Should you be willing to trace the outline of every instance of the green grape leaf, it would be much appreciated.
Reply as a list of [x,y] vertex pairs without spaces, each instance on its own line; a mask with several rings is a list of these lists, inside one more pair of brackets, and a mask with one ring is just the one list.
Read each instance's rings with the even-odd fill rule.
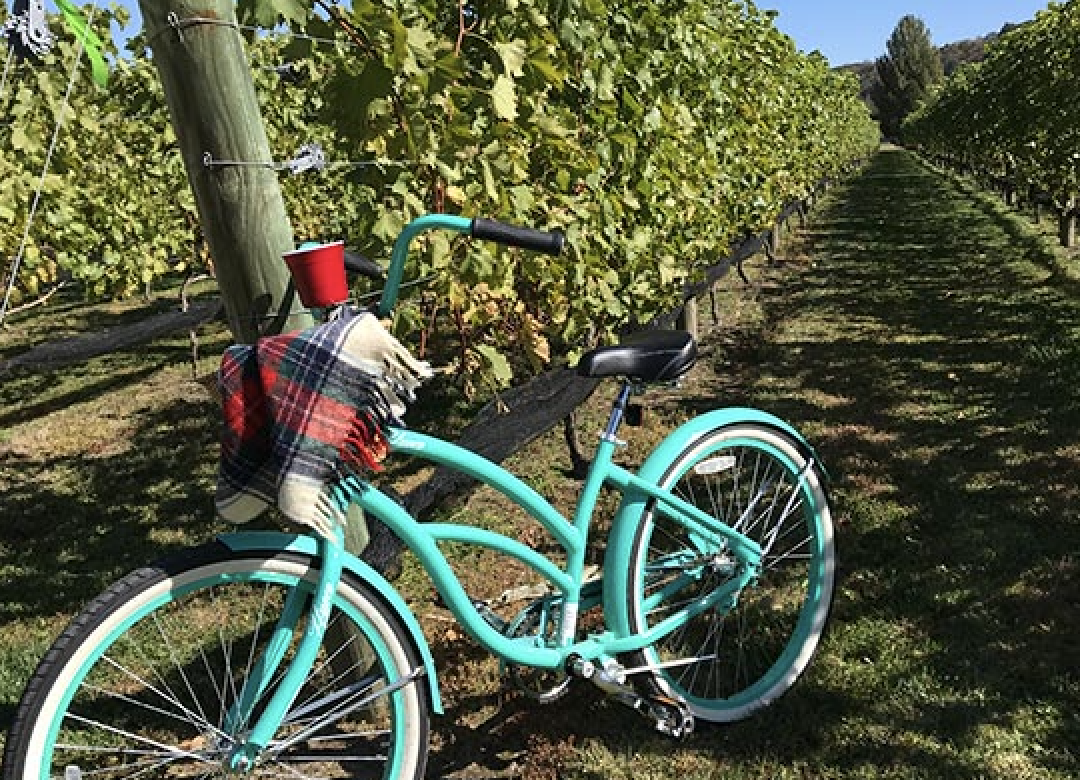
[[495,48],[501,60],[506,75],[513,77],[520,77],[524,75],[523,68],[526,58],[526,43],[522,40],[518,39],[513,41],[504,43],[496,43]]
[[41,144],[37,139],[28,134],[22,126],[17,126],[13,128],[11,136],[11,144],[13,148],[19,151],[31,153],[35,153],[41,151]]
[[514,82],[511,78],[505,75],[501,75],[496,78],[491,92],[494,111],[497,118],[505,120],[513,120],[517,118],[517,99]]
[[513,370],[508,359],[493,346],[485,345],[475,346],[475,351],[481,358],[484,365],[489,371],[497,386],[502,387],[508,386],[513,378]]

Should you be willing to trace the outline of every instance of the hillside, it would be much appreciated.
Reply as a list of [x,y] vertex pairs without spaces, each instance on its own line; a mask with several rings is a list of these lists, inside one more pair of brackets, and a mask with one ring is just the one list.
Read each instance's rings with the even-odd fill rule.
[[[946,44],[939,48],[946,76],[950,75],[962,65],[981,61],[985,55],[987,47],[997,38],[1019,25],[1008,24],[998,32],[979,37]],[[873,109],[874,105],[872,97],[879,83],[878,75],[874,61],[840,65],[838,69],[855,73],[859,78],[861,86],[861,96]]]

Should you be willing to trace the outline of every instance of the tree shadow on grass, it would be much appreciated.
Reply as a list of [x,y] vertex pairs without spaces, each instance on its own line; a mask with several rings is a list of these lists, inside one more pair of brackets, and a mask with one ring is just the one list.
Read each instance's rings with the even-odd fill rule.
[[221,527],[213,508],[213,481],[215,472],[219,419],[215,402],[178,399],[140,415],[137,429],[99,455],[80,454],[48,458],[6,451],[0,464],[0,481],[5,483],[0,522],[0,622],[5,628],[3,683],[0,700],[0,731],[8,730],[21,687],[29,679],[37,661],[63,625],[62,616],[72,616],[111,583],[132,570],[156,560],[170,550],[209,540]]
[[[808,433],[837,477],[842,582],[835,615],[839,630],[835,673],[824,669],[835,699],[819,712],[825,730],[836,730],[838,719],[861,721],[862,744],[826,741],[814,759],[848,769],[865,764],[912,767],[931,776],[981,777],[994,768],[993,733],[1040,742],[1023,760],[1050,769],[1076,771],[1080,726],[1070,714],[1080,710],[1076,628],[1080,623],[1080,492],[1077,487],[1080,452],[1074,434],[1080,427],[1080,301],[1054,282],[1046,255],[1004,230],[1001,221],[902,152],[883,153],[823,216],[826,226],[817,267],[783,278],[783,294],[766,294],[771,329],[754,355],[764,361],[746,400],[774,411]],[[748,734],[747,757],[764,745]],[[860,675],[859,664],[879,671]]]
[[160,556],[166,550],[208,539],[219,525],[214,518],[213,483],[219,426],[215,402],[178,400],[140,417],[140,426],[116,452],[98,457],[81,454],[47,459],[6,453],[4,467],[10,486],[4,498],[4,518],[0,526],[0,548],[15,572],[0,583],[0,624],[26,616],[71,613],[119,576]]
[[[112,348],[106,353],[78,359],[72,363],[56,366],[48,363],[15,367],[0,380],[0,430],[34,421],[77,404],[95,401],[110,393],[128,386],[133,387],[166,367],[190,364],[193,353],[189,335],[185,333],[125,348]],[[202,343],[205,354],[218,354],[229,342],[213,332],[209,342]]]
[[70,371],[66,370],[23,375],[7,380],[20,385],[17,391],[9,387],[2,395],[10,397],[16,396],[22,399],[38,397],[39,401],[8,404],[4,413],[0,413],[0,429],[34,420],[77,404],[94,400],[106,394],[131,385],[147,378],[162,368],[164,364],[160,363],[142,363],[137,367],[103,373],[100,379],[80,380],[77,386],[66,392],[57,387],[70,376]]

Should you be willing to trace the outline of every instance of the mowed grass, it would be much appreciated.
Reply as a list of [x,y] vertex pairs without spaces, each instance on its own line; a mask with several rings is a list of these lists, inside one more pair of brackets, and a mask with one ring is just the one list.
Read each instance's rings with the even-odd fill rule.
[[[218,426],[216,403],[206,388],[193,380],[189,334],[181,335],[65,368],[36,372],[18,371],[0,380],[0,733],[6,733],[21,689],[47,646],[75,612],[116,578],[172,549],[208,538],[220,527],[211,512]],[[119,326],[177,305],[172,296],[146,303],[107,304],[89,307],[74,300],[14,318],[0,334],[0,354],[8,358],[26,346],[99,328]],[[208,325],[201,336],[200,376],[209,376],[226,341],[222,328]]]
[[[673,423],[706,408],[727,404],[755,404],[791,421],[816,444],[831,473],[841,569],[831,630],[813,667],[792,693],[752,720],[728,727],[703,727],[680,744],[652,734],[646,721],[584,685],[547,707],[504,692],[496,663],[451,625],[413,561],[400,582],[435,648],[448,714],[436,724],[431,778],[701,778],[1071,778],[1080,776],[1080,560],[1080,448],[1075,435],[1080,419],[1080,287],[1066,264],[1014,215],[925,167],[905,151],[887,150],[852,182],[834,189],[783,253],[789,260],[778,267],[751,266],[752,287],[728,279],[698,367],[681,391],[657,391],[647,398],[651,425],[627,432],[626,461],[638,460]],[[211,513],[218,427],[215,401],[190,376],[186,337],[59,371],[6,378],[0,388],[0,728],[6,731],[22,684],[47,643],[76,609],[114,577],[172,547],[202,541],[219,528]],[[511,465],[565,509],[575,490],[560,430],[530,446]],[[480,491],[442,509],[449,518],[485,524],[535,544],[544,544],[496,498]],[[517,583],[518,572],[471,550],[455,555],[472,593],[487,597]],[[600,425],[609,387],[579,415],[585,446]],[[219,351],[226,338],[212,329],[204,335],[204,355]],[[198,373],[209,374],[217,358],[206,357]]]
[[[995,204],[941,178],[904,151],[888,150],[848,186],[834,192],[806,239],[812,265],[772,274],[761,296],[765,326],[741,357],[752,366],[745,399],[793,421],[818,447],[833,475],[841,573],[831,634],[805,686],[758,720],[703,735],[694,747],[711,753],[716,765],[684,774],[695,777],[1066,778],[1080,776],[1080,442],[1080,290],[1060,257]],[[652,777],[668,776],[658,763]]]

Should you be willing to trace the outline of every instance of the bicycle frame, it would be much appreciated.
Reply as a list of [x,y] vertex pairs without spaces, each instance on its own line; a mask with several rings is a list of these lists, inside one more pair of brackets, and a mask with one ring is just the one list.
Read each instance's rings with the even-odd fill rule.
[[[597,661],[646,647],[706,610],[730,603],[757,574],[763,551],[757,543],[660,487],[654,481],[628,471],[611,460],[618,443],[614,435],[629,389],[624,388],[595,456],[571,522],[534,489],[493,462],[455,444],[418,432],[391,428],[389,439],[391,450],[452,468],[479,480],[521,506],[562,545],[568,558],[565,569],[518,541],[486,529],[451,523],[419,523],[398,503],[366,481],[348,476],[335,487],[339,503],[355,501],[364,511],[380,518],[416,555],[455,618],[473,638],[504,662],[550,669],[564,669],[571,658]],[[622,610],[614,611],[615,622],[606,616],[606,632],[577,640],[579,606],[582,598],[587,541],[597,497],[604,484],[611,484],[624,493],[623,508],[654,501],[657,510],[714,543],[721,539],[742,563],[735,577],[708,597],[671,615],[644,633],[626,630]],[[282,684],[244,743],[238,746],[233,757],[233,769],[242,769],[264,748],[281,721],[323,639],[329,603],[343,567],[372,583],[402,615],[423,657],[436,712],[441,710],[431,653],[409,609],[380,575],[342,550],[340,540],[255,532],[228,535],[221,540],[234,549],[290,547],[315,548],[326,561],[313,594],[314,606],[324,605],[314,620],[310,620],[286,676],[296,684]],[[459,542],[484,547],[517,559],[544,578],[561,594],[560,634],[554,647],[540,646],[534,637],[509,638],[492,626],[472,602],[438,546],[439,542]],[[237,722],[280,664],[280,655],[268,661],[250,692],[245,689],[231,718]],[[604,595],[624,588],[620,578],[628,569],[604,566]],[[290,636],[301,613],[296,609],[277,630]],[[616,537],[614,529],[611,537],[628,539],[626,528]],[[625,557],[627,550],[619,550],[613,558]],[[626,512],[620,508],[615,525]],[[680,428],[685,433],[698,426]],[[715,413],[691,422],[715,417]],[[635,525],[640,513],[630,519]]]
[[[489,530],[460,524],[419,523],[398,504],[370,484],[352,478],[346,482],[349,494],[361,507],[386,523],[415,553],[454,616],[474,639],[503,661],[541,668],[562,668],[572,655],[591,660],[643,648],[687,622],[691,618],[732,598],[756,575],[762,552],[758,544],[676,496],[612,462],[616,443],[612,434],[602,440],[585,483],[572,522],[562,515],[540,494],[501,467],[457,445],[421,433],[396,429],[390,436],[391,449],[463,472],[496,490],[523,508],[560,543],[568,558],[565,569],[520,542]],[[722,541],[743,563],[737,576],[708,599],[687,607],[644,633],[635,634],[609,626],[604,634],[577,639],[579,609],[584,585],[585,555],[591,521],[601,486],[610,484],[637,501],[655,501],[659,511],[712,542]],[[473,604],[438,546],[439,542],[459,542],[484,547],[517,559],[544,578],[562,597],[560,632],[555,647],[539,647],[532,637],[508,638],[491,625]],[[626,572],[604,570],[605,591],[623,586],[612,581]]]
[[[403,507],[371,484],[351,476],[338,484],[339,502],[354,501],[387,524],[417,556],[456,619],[474,639],[504,661],[541,668],[562,669],[574,655],[587,660],[599,660],[646,647],[704,611],[733,598],[754,578],[763,552],[756,543],[659,487],[667,467],[679,452],[713,429],[746,421],[771,426],[788,433],[807,450],[810,462],[820,462],[800,433],[779,418],[756,409],[731,407],[715,410],[689,420],[666,437],[635,474],[611,462],[617,444],[611,423],[599,446],[571,523],[534,489],[494,463],[459,446],[418,432],[394,429],[389,440],[394,451],[444,465],[480,480],[521,506],[567,550],[568,563],[564,570],[522,543],[489,530],[456,524],[419,523]],[[670,616],[644,633],[635,633],[630,627],[621,579],[631,567],[631,546],[637,525],[650,500],[658,511],[708,538],[722,537],[736,554],[745,557],[741,573],[707,599]],[[539,647],[533,637],[508,638],[491,625],[473,604],[438,546],[438,541],[455,541],[483,546],[520,560],[547,580],[562,596],[561,633],[556,647]],[[607,482],[624,493],[608,536],[604,563],[603,598],[606,632],[576,641],[578,607],[583,593],[584,554],[593,510],[601,486]],[[401,616],[422,656],[435,712],[442,711],[431,652],[413,615],[390,584],[363,562],[344,553],[343,567],[374,586]],[[266,532],[248,532],[221,537],[233,549],[298,549],[311,553],[340,543],[333,540]],[[258,725],[259,733],[271,733],[276,726],[264,713]],[[322,579],[317,589],[333,588],[337,583]],[[317,647],[321,635],[307,640]]]
[[445,230],[457,233],[469,233],[471,220],[458,216],[446,214],[427,214],[414,219],[405,227],[395,240],[384,286],[377,309],[379,317],[384,318],[389,316],[397,300],[406,261],[409,244],[417,236],[425,232],[435,230]]
[[[748,421],[763,423],[788,432],[810,452],[809,463],[818,461],[800,434],[778,418],[753,409],[722,409],[693,418],[667,437],[636,474],[614,463],[617,435],[631,388],[623,384],[582,489],[573,518],[569,520],[533,488],[493,462],[455,444],[418,432],[393,427],[388,434],[390,450],[459,471],[498,491],[524,510],[557,540],[567,556],[564,569],[519,541],[489,530],[461,524],[417,522],[402,506],[371,484],[356,477],[345,477],[332,488],[341,509],[351,501],[381,520],[414,552],[453,615],[469,635],[504,662],[537,668],[565,669],[572,658],[602,662],[620,654],[645,648],[707,610],[735,605],[738,593],[758,576],[764,551],[755,541],[659,486],[668,463],[695,438],[722,425]],[[688,605],[642,633],[630,629],[623,579],[632,566],[631,548],[638,523],[649,503],[656,512],[680,524],[711,545],[731,551],[737,561],[733,577],[706,598]],[[400,615],[413,636],[428,675],[433,706],[441,712],[433,660],[414,617],[390,585],[377,572],[343,551],[341,539],[290,537],[284,534],[244,533],[222,537],[225,543],[237,548],[317,547],[323,566],[313,594],[311,617],[284,679],[248,737],[231,756],[232,769],[243,770],[267,744],[294,699],[322,641],[333,596],[344,567],[376,587]],[[439,542],[456,542],[487,548],[520,561],[548,582],[560,597],[559,634],[551,645],[535,637],[509,638],[488,621],[467,594],[440,548]],[[624,495],[608,538],[602,586],[606,631],[583,638],[578,637],[589,531],[600,490],[608,484]],[[470,221],[446,215],[429,215],[413,221],[397,239],[379,307],[380,316],[387,315],[396,301],[409,242],[419,233],[436,228],[467,233]],[[302,613],[297,603],[287,610],[278,627],[281,647],[269,654],[251,689],[244,690],[230,719],[242,722],[276,670]],[[396,689],[423,671],[418,670],[392,687]]]

